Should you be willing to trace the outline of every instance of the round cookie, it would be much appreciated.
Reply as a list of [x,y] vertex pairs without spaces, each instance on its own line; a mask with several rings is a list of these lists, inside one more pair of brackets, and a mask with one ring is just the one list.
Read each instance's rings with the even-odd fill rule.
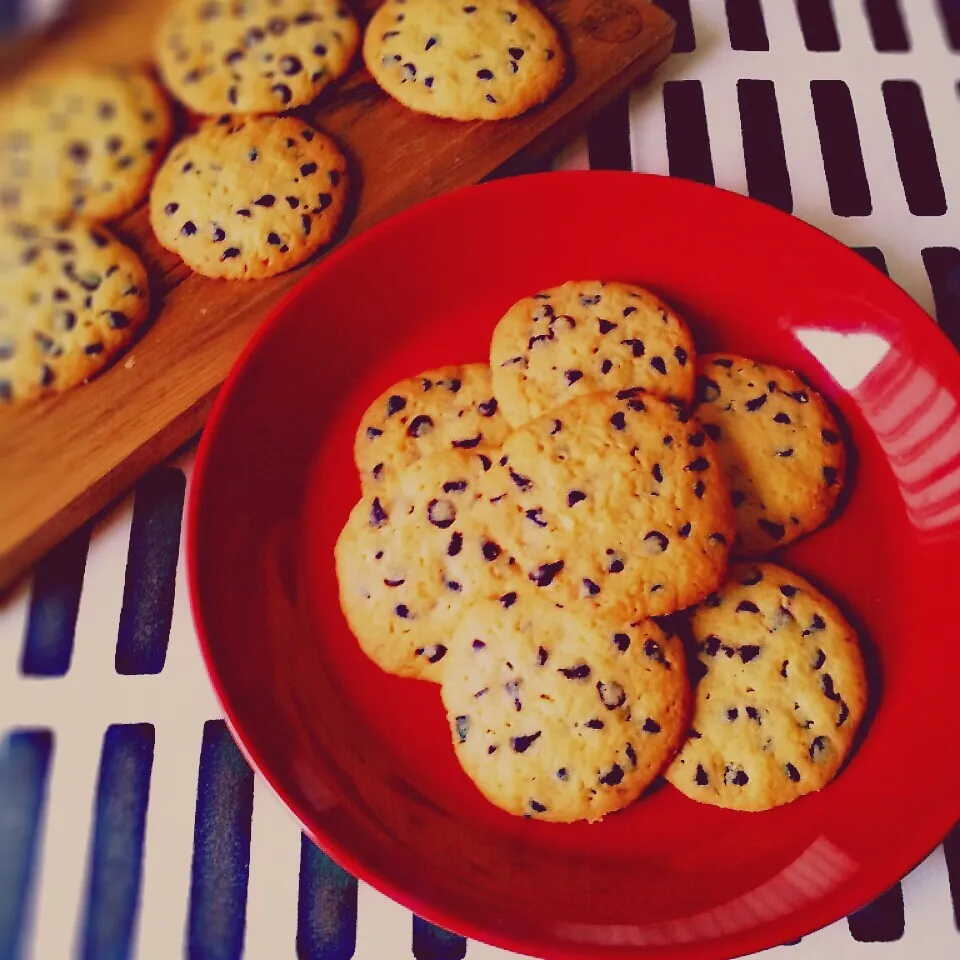
[[157,34],[156,56],[165,84],[181,102],[199,114],[275,114],[312,102],[324,88],[345,74],[358,46],[360,29],[345,0],[180,0],[171,7]]
[[393,385],[370,404],[360,423],[355,440],[355,460],[365,490],[381,486],[405,467],[428,455],[450,449],[486,451],[498,449],[510,430],[493,394],[489,366],[485,364],[464,364],[432,369]]
[[845,481],[846,452],[838,425],[823,398],[788,370],[729,354],[713,354],[697,358],[697,418],[717,444],[718,453],[730,483],[737,527],[736,556],[758,556],[791,542],[823,525],[832,511]]
[[734,531],[727,485],[713,445],[702,429],[666,402],[635,389],[615,395],[603,393],[584,395],[517,429],[501,447],[502,456],[485,478],[489,503],[487,523],[531,581],[555,602],[591,607],[613,617],[630,621],[673,612],[701,600],[721,583]]
[[344,157],[331,139],[294,117],[264,117],[238,121],[225,116],[175,145],[158,175],[150,197],[150,218],[155,234],[164,247],[178,254],[193,270],[210,278],[255,279],[276,275],[300,264],[332,239],[346,205],[348,181]]
[[89,227],[76,221],[71,225],[24,226],[8,222],[0,224],[0,406],[25,404],[48,394],[60,393],[92,377],[126,347],[150,312],[147,273],[137,256],[101,227]]
[[337,542],[335,552],[341,607],[349,625],[365,653],[386,672],[438,680],[452,632],[465,607],[474,599],[504,595],[523,583],[512,560],[485,535],[477,512],[480,501],[479,479],[492,462],[486,455],[453,449],[419,461],[408,468],[384,491],[365,496],[352,512]]
[[75,215],[94,223],[123,216],[143,199],[172,135],[170,109],[159,87],[144,73],[122,67],[79,68],[30,83],[11,95],[0,107],[0,215],[22,221],[52,220]]
[[599,391],[615,392],[630,387],[642,387],[656,396],[688,402],[694,397],[695,359],[693,339],[685,322],[663,302],[641,287],[621,282],[572,281],[517,302],[500,320],[491,339],[491,364],[494,388],[508,420],[516,427],[579,395]]
[[836,606],[798,574],[772,564],[734,566],[723,588],[696,611],[691,622],[701,677],[695,690],[691,735],[667,773],[667,779],[686,795],[698,801],[732,809],[755,811],[772,808],[824,787],[837,774],[851,748],[867,704],[867,682],[856,634]]
[[458,121],[512,118],[545,101],[558,87],[565,73],[565,57],[559,36],[550,22],[529,0],[506,0],[502,3],[465,3],[461,0],[388,0],[374,13],[364,35],[363,58],[374,80],[391,96],[412,110]]
[[558,607],[527,588],[514,599],[480,601],[466,612],[455,633],[442,682],[442,697],[460,764],[489,801],[510,813],[558,822],[595,821],[635,800],[673,757],[688,723],[689,690],[681,644],[649,620],[636,625],[598,623],[593,617]]

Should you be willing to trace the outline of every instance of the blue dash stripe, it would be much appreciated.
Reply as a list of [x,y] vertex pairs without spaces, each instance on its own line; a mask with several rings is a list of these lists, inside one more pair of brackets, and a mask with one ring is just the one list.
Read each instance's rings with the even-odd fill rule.
[[123,597],[115,659],[116,672],[123,675],[157,674],[162,671],[167,653],[174,601],[176,576],[185,490],[185,478],[181,469],[159,468],[146,476],[137,487],[129,544]]
[[69,536],[45,556],[36,566],[21,664],[22,673],[29,676],[56,677],[65,675],[69,669],[74,645],[75,631],[90,537],[90,525],[86,524]]
[[413,926],[412,952],[416,960],[463,960],[467,950],[467,942],[464,937],[449,932],[413,915]]
[[132,955],[133,939],[140,894],[145,821],[149,797],[156,731],[151,723],[110,725],[104,737],[95,805],[95,815],[81,943],[81,955],[84,960],[124,960]]
[[252,772],[233,740],[223,720],[212,720],[205,723],[199,765],[186,951],[189,960],[235,960],[242,955],[245,930],[254,782]]
[[53,746],[53,737],[50,730],[14,730],[0,744],[0,960],[14,960],[19,954],[34,867],[36,861],[48,772]]
[[301,834],[301,842],[296,949],[298,960],[350,960],[356,950],[358,884],[356,880],[333,861],[306,836]]

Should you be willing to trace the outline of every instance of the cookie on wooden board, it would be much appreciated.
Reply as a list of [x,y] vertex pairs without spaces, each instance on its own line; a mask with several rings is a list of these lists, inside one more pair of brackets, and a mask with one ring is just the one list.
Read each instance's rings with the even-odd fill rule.
[[200,115],[278,113],[312,102],[324,88],[345,74],[359,44],[360,30],[346,0],[180,0],[170,8],[157,34],[156,55],[165,84],[180,101]]
[[0,215],[21,221],[54,220],[74,215],[90,222],[102,222],[123,216],[143,199],[171,138],[171,117],[168,104],[158,85],[144,72],[120,67],[88,67],[73,69],[25,84],[0,103]]
[[347,162],[332,139],[294,117],[257,117],[244,120],[223,116],[175,145],[157,176],[150,197],[150,222],[161,245],[179,255],[194,271],[211,278],[256,279],[277,275],[298,265],[332,240],[348,200]]
[[837,422],[823,398],[788,370],[729,354],[709,354],[698,359],[696,416],[717,444],[718,455],[729,479],[737,526],[736,556],[760,556],[820,527],[829,518],[845,482],[846,450]]
[[579,604],[627,621],[670,613],[699,601],[721,583],[734,533],[728,488],[713,445],[701,427],[672,405],[637,389],[616,394],[599,393],[582,396],[519,428],[502,444],[502,455],[486,477],[489,528],[517,560],[526,576],[551,599],[573,607]]
[[392,385],[368,406],[357,430],[354,449],[355,461],[365,489],[379,488],[407,466],[428,455],[451,449],[482,451],[497,450],[510,431],[493,393],[489,365],[475,363],[431,369]]
[[486,536],[476,510],[481,498],[479,479],[492,462],[485,454],[453,449],[422,459],[407,468],[386,488],[366,495],[352,512],[338,540],[335,553],[342,612],[365,653],[387,673],[437,680],[443,668],[450,636],[465,607],[474,600],[509,593],[520,578],[510,557]]
[[530,0],[517,0],[464,2],[460,0],[387,0],[372,17],[364,35],[363,54],[368,71],[386,92],[408,108],[439,117],[460,120],[497,120],[516,116],[547,100],[563,80],[566,59],[558,33],[550,22]]
[[694,394],[695,358],[693,339],[685,321],[655,295],[636,285],[620,282],[572,281],[518,301],[499,321],[491,341],[491,364],[494,387],[506,417],[515,427],[577,396],[601,390],[612,392],[640,386],[654,395],[689,403]]
[[103,227],[85,225],[75,221],[71,225],[53,224],[37,227],[0,221],[0,408],[25,404],[64,391],[92,377],[114,359],[128,345],[149,313],[149,292],[146,271],[136,254],[118,241]]
[[734,566],[725,585],[694,612],[692,626],[701,676],[695,691],[690,737],[667,773],[667,779],[686,795],[698,801],[732,809],[758,811],[782,805],[826,786],[836,775],[850,751],[867,704],[867,682],[856,633],[835,605],[804,578],[780,566],[765,564]]
[[650,620],[634,625],[600,622],[589,614],[559,608],[528,587],[503,599],[480,602],[466,611],[453,637],[442,681],[442,695],[457,755],[465,771],[491,802],[510,813],[554,821],[597,820],[635,800],[671,759],[684,735],[688,719],[689,690],[681,644]]

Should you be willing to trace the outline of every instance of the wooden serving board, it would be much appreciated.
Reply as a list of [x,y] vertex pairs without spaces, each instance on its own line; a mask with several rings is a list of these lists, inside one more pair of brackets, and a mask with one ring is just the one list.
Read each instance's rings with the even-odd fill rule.
[[[219,387],[248,338],[279,298],[313,265],[264,281],[218,281],[197,276],[155,242],[144,206],[112,226],[118,236],[141,254],[152,277],[153,321],[131,351],[95,381],[25,410],[0,412],[0,589],[7,585],[54,544],[107,505],[141,475],[199,432]],[[300,115],[335,137],[348,154],[359,196],[343,237],[353,236],[403,209],[448,190],[480,181],[517,160],[541,156],[564,143],[595,113],[659,65],[671,50],[675,24],[648,0],[541,0],[541,6],[560,28],[572,61],[565,87],[547,105],[513,121],[465,124],[413,114],[385,96],[359,64],[341,85],[325,94]],[[32,53],[31,69],[77,62],[143,62],[150,59],[150,37],[164,7],[155,0],[81,0],[73,19]],[[353,5],[371,11],[376,1]]]

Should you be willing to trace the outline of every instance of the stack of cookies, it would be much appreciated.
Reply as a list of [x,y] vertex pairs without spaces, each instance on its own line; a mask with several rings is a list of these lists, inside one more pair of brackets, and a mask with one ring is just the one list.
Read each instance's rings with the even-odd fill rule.
[[836,606],[799,575],[762,559],[765,554],[816,529],[832,515],[845,480],[845,446],[825,400],[789,371],[725,353],[699,356],[685,320],[651,292],[627,283],[575,282],[537,293],[513,306],[495,327],[488,364],[436,368],[396,384],[371,403],[358,429],[354,453],[364,492],[337,541],[336,556],[342,611],[366,655],[387,672],[439,683],[456,756],[486,799],[510,813],[552,821],[595,820],[632,802],[660,775],[694,800],[741,810],[765,810],[821,788],[836,774],[848,754],[866,707],[866,681],[856,635]]
[[[146,70],[106,67],[73,70],[20,85],[0,106],[0,405],[28,403],[90,379],[128,347],[150,313],[147,272],[136,253],[116,240],[101,224],[123,217],[149,195],[150,221],[158,241],[197,273],[213,278],[261,280],[301,265],[335,237],[349,203],[350,181],[345,155],[333,139],[297,117],[278,115],[309,104],[343,79],[357,58],[362,30],[347,0],[172,0],[155,37],[156,64],[163,86],[190,112],[195,130],[168,151],[174,126],[170,104],[160,84]],[[519,115],[553,95],[564,77],[566,60],[557,31],[529,0],[387,0],[370,19],[363,40],[363,58],[375,81],[392,97],[414,111],[457,120],[499,120]]]

